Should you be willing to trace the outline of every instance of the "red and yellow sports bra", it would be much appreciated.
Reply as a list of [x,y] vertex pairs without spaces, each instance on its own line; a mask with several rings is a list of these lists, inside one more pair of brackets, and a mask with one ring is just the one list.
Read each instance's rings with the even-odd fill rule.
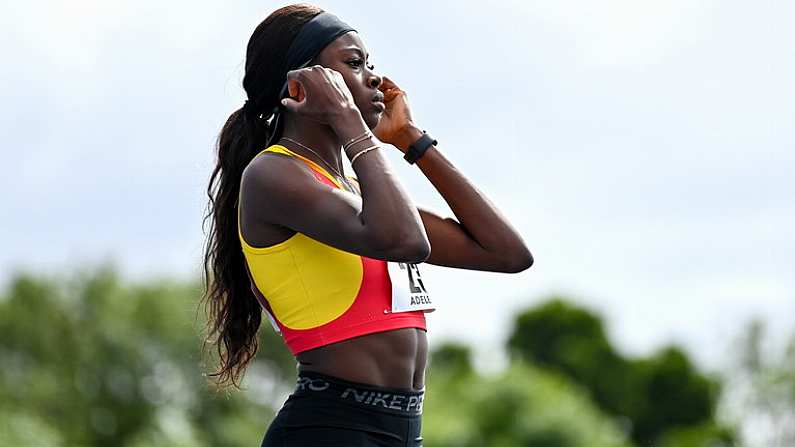
[[[425,312],[433,309],[416,265],[378,260],[337,249],[298,232],[283,242],[268,247],[253,247],[244,240],[240,226],[238,205],[238,233],[251,281],[251,288],[276,331],[280,333],[293,354],[366,334],[410,327],[426,330]],[[336,188],[342,188],[338,181],[319,165],[281,145],[272,145],[258,154],[275,152],[299,158],[307,164],[319,182]]]

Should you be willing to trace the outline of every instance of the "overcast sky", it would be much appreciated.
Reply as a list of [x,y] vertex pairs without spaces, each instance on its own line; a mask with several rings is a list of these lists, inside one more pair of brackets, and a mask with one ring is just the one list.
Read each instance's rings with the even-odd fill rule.
[[[795,331],[795,205],[795,138],[791,129],[795,115],[795,30],[791,25],[795,7],[785,1],[514,1],[404,1],[396,4],[332,1],[315,2],[359,29],[376,68],[406,90],[415,120],[439,141],[439,149],[493,201],[520,232],[537,260],[532,269],[512,275],[422,266],[425,283],[441,308],[428,316],[431,344],[454,338],[476,345],[481,365],[496,360],[515,310],[536,304],[551,294],[562,294],[605,315],[610,335],[627,354],[646,354],[668,342],[682,343],[705,365],[720,366],[731,353],[731,342],[751,316],[763,317],[778,340]],[[245,45],[254,27],[273,10],[288,3],[155,1],[120,2],[75,0],[71,2],[5,2],[0,8],[0,48],[2,52],[0,124],[3,140],[3,216],[0,222],[0,279],[4,285],[15,268],[54,272],[112,257],[130,278],[199,275],[203,238],[201,226],[207,182],[214,163],[213,142],[223,122],[243,102],[242,80]],[[406,164],[396,148],[386,154],[415,201],[450,216],[450,209],[417,168]]]

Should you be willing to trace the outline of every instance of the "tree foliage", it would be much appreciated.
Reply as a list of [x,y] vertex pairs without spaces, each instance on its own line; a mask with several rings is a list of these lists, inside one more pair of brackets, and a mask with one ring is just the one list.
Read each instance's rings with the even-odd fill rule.
[[203,374],[207,371],[199,351],[203,324],[202,313],[197,306],[200,289],[198,283],[186,284],[163,280],[137,285],[122,284],[112,264],[94,270],[80,272],[71,277],[44,278],[22,273],[13,279],[0,302],[0,431],[0,446],[45,445],[96,446],[207,445],[251,445],[251,440],[260,437],[275,408],[282,404],[278,400],[279,386],[257,385],[265,378],[276,378],[280,387],[289,373],[289,355],[271,331],[263,331],[262,345],[265,352],[249,379],[251,392],[228,395],[213,392]]
[[725,412],[728,418],[735,420],[740,427],[743,443],[748,446],[787,447],[795,445],[795,333],[784,346],[775,349],[766,349],[765,325],[762,321],[755,319],[749,322],[737,344],[739,357],[734,359],[728,383],[727,392],[723,397]]
[[[18,273],[0,296],[0,447],[37,446],[243,446],[258,442],[295,382],[295,360],[267,323],[260,330],[260,348],[243,381],[244,391],[215,392],[204,374],[213,370],[213,348],[203,357],[200,351],[205,319],[200,304],[201,283],[154,279],[139,283],[124,282],[111,264],[56,277]],[[624,358],[610,345],[599,316],[557,300],[522,313],[508,344],[513,361],[505,371],[487,376],[474,369],[469,348],[461,343],[444,344],[434,350],[429,365],[423,432],[427,446],[627,447],[653,439],[661,447],[715,447],[730,444],[726,430],[713,420],[716,383],[696,370],[684,352],[672,346],[646,359]]]
[[[631,445],[615,420],[605,414],[589,400],[583,389],[563,376],[543,371],[524,362],[516,362],[505,371],[492,376],[485,376],[474,372],[471,367],[463,367],[460,362],[469,355],[459,355],[466,349],[459,345],[442,345],[434,352],[429,370],[423,420],[423,431],[427,446],[442,447],[627,447]],[[458,353],[456,362],[439,362],[437,357],[450,358],[450,352]]]
[[[718,380],[697,371],[685,352],[674,346],[665,347],[648,358],[627,358],[616,351],[607,338],[601,318],[592,312],[556,298],[518,314],[507,344],[512,358],[533,362],[547,368],[564,374],[584,386],[598,405],[609,413],[626,419],[634,440],[641,445],[655,444],[666,431],[713,424],[717,399],[720,389]],[[715,441],[726,443],[733,441],[729,430],[718,429]]]

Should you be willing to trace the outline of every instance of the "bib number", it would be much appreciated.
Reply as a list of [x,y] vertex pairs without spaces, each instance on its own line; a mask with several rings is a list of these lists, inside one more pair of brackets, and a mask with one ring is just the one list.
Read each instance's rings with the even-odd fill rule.
[[435,308],[422,280],[417,264],[397,262],[387,262],[388,271],[392,285],[392,313],[415,311],[421,310],[427,312],[432,312]]

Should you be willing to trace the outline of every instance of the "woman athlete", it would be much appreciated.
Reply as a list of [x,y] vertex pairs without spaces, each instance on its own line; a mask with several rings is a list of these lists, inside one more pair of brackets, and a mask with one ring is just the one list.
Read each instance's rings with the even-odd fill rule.
[[[434,141],[413,121],[405,93],[390,78],[377,74],[368,62],[368,52],[358,32],[334,16],[310,4],[295,4],[278,9],[257,26],[248,43],[243,86],[249,99],[227,121],[218,139],[218,163],[210,179],[208,215],[212,223],[204,258],[210,338],[217,346],[221,364],[215,375],[219,384],[235,384],[257,350],[257,332],[264,312],[298,360],[298,385],[267,430],[262,446],[421,446],[420,424],[427,352],[424,312],[432,310],[417,265],[423,263],[466,269],[514,273],[530,268],[534,259],[522,239],[491,202],[436,147]],[[410,163],[416,164],[448,204],[458,220],[415,205],[381,153],[390,146],[399,149]],[[356,176],[344,176],[342,156],[348,156]]]

